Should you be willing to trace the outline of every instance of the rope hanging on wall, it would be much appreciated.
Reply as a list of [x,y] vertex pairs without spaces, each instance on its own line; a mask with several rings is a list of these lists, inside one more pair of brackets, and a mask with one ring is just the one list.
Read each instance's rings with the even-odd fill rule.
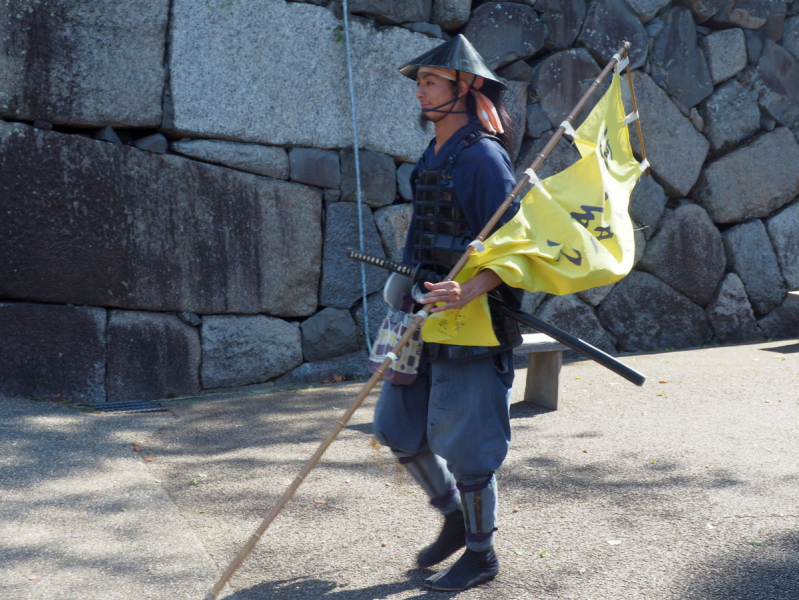
[[[353,146],[355,166],[356,192],[358,211],[359,250],[365,253],[363,227],[361,182],[359,158],[359,145],[357,131],[355,98],[353,77],[348,15],[348,0],[343,0],[344,33],[346,49],[346,53],[353,133]],[[366,339],[368,351],[371,355],[371,346],[367,298],[367,290],[365,264],[361,263],[362,298],[364,314],[364,335]]]

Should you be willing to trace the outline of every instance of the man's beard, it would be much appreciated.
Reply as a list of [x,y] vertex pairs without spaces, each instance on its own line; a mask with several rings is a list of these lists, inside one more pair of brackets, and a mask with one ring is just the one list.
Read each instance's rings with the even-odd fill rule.
[[428,125],[431,121],[429,116],[425,111],[420,111],[418,118],[418,124],[422,131],[428,131]]

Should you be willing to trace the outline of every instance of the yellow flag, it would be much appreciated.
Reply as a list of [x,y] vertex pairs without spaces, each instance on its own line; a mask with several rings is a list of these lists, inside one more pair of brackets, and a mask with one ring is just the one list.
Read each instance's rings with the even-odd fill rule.
[[[635,252],[633,227],[628,212],[629,196],[643,169],[632,153],[621,95],[619,75],[614,74],[610,87],[576,132],[575,144],[582,158],[566,169],[544,180],[524,196],[518,214],[488,238],[482,251],[474,252],[456,280],[463,283],[485,268],[493,270],[508,285],[534,292],[542,291],[556,295],[564,295],[616,282],[628,274],[632,267]],[[429,316],[422,329],[423,341],[464,345],[492,346],[499,344],[491,326],[487,300],[484,296],[461,309],[446,311]]]

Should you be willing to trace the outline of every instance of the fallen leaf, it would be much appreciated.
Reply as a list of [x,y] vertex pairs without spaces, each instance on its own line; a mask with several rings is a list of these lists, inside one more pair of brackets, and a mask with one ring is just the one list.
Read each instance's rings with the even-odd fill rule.
[[339,375],[334,373],[333,376],[334,381],[339,382],[343,382],[345,379],[345,377]]
[[649,462],[652,464],[656,464],[657,462],[657,460],[654,460],[654,459]]
[[516,550],[513,552],[517,555],[523,555],[524,553],[522,551]]
[[387,546],[387,542],[383,541],[382,543],[381,541],[381,547],[385,547]]
[[127,512],[127,509],[123,507],[122,509],[121,507],[121,511],[123,512]]
[[664,395],[662,390],[658,390],[657,394],[655,395],[660,396]]
[[513,513],[517,513],[520,512],[520,508],[518,507],[513,507],[512,511]]
[[762,546],[762,542],[760,541],[750,541],[750,544],[753,546]]
[[197,479],[193,479],[188,483],[191,485],[198,485],[199,483]]
[[662,380],[658,382],[661,384],[669,383],[667,382],[669,381]]
[[583,453],[587,453],[588,452],[586,448],[585,450],[584,448]]
[[524,466],[522,467],[526,470],[531,470],[534,468],[529,466],[528,466]]
[[207,478],[207,474],[203,473],[200,473],[199,476],[201,478]]
[[155,479],[154,482],[157,483],[161,483],[161,480]]
[[543,558],[544,557],[547,555],[547,551],[541,551],[539,554],[539,556]]
[[140,452],[141,450],[140,446],[135,444],[133,446],[133,451],[136,452]]
[[347,481],[346,479],[344,483],[347,484],[351,483],[351,480],[348,479]]
[[40,577],[36,574],[32,573],[27,576],[28,581],[29,580],[38,580],[39,578]]
[[331,381],[329,380],[324,380],[323,379],[322,384],[326,384],[324,385],[331,383]]
[[327,504],[328,502],[328,501],[320,499],[315,500],[315,503],[320,504]]
[[153,458],[149,457],[147,457],[146,456],[145,461],[149,462],[153,462]]
[[607,543],[610,545],[620,545],[622,542],[619,540],[607,540]]
[[203,514],[207,513],[206,512],[205,510],[199,510],[198,513]]

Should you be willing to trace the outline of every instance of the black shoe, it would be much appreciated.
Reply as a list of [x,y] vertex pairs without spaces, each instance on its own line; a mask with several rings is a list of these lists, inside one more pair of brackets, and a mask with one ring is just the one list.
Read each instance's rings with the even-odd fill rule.
[[459,509],[454,512],[446,516],[443,527],[436,541],[426,547],[420,551],[417,557],[417,565],[421,568],[427,568],[436,564],[444,560],[465,546],[465,528],[463,511]]
[[493,548],[483,552],[476,552],[467,548],[463,555],[450,567],[426,579],[425,586],[438,591],[458,591],[467,589],[492,579],[499,573],[499,563]]

